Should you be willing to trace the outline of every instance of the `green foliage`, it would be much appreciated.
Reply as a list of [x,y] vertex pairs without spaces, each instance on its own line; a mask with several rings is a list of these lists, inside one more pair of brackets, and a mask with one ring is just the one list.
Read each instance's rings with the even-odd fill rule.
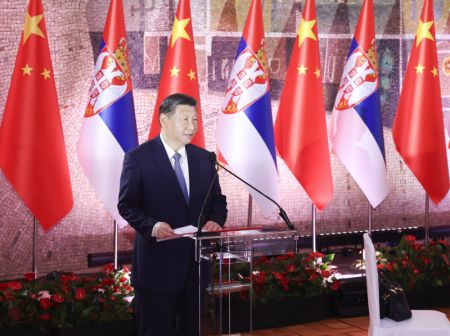
[[378,268],[386,271],[406,289],[424,289],[428,288],[450,286],[450,251],[449,244],[443,240],[435,241],[431,241],[427,246],[417,242],[415,237],[411,235],[405,235],[401,240],[398,245],[391,248],[382,248],[377,254],[378,264]]

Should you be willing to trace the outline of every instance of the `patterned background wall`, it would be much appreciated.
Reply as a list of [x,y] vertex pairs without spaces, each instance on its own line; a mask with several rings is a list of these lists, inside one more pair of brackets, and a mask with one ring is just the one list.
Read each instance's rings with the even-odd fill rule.
[[[40,229],[38,234],[39,250],[38,265],[41,272],[56,270],[82,271],[87,269],[87,253],[112,251],[113,222],[82,172],[76,154],[76,147],[85,107],[87,103],[94,58],[102,32],[109,2],[105,0],[43,0],[47,28],[58,94],[75,202],[72,211],[55,227],[47,233]],[[423,225],[425,192],[400,159],[393,146],[391,128],[405,68],[422,6],[422,0],[375,0],[375,15],[378,53],[382,88],[382,105],[390,192],[387,198],[373,213],[373,225],[374,229]],[[191,0],[191,7],[207,150],[215,150],[214,136],[216,121],[229,74],[251,0]],[[124,0],[139,138],[141,142],[145,141],[154,105],[168,38],[177,4],[175,0]],[[316,0],[326,108],[329,116],[357,20],[362,0]],[[14,277],[31,270],[32,256],[32,215],[0,172],[0,278]],[[267,47],[270,64],[274,119],[303,4],[297,0],[264,0],[263,5]],[[317,232],[335,232],[367,229],[368,202],[334,154],[331,158],[335,192],[334,197],[327,209],[317,215]],[[0,119],[3,112],[22,28],[27,4],[25,0],[0,0]],[[445,117],[450,118],[450,0],[436,0],[434,3],[442,97]],[[282,194],[281,203],[300,232],[307,235],[311,230],[311,202],[280,158],[279,171]],[[247,218],[248,195],[242,186],[224,173],[219,176],[229,203],[228,226],[245,225]],[[430,225],[450,224],[450,195],[446,196],[439,206],[431,205]],[[132,228],[124,228],[119,235],[120,249],[131,249],[134,235]],[[266,224],[280,222],[276,215],[266,216],[254,207],[253,224]]]

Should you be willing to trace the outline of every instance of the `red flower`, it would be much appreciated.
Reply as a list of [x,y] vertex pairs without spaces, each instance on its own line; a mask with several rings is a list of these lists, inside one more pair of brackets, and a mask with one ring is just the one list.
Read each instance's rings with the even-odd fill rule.
[[124,267],[123,268],[123,272],[128,273],[126,274],[130,273],[130,271],[126,266]]
[[36,278],[36,274],[32,272],[30,273],[25,273],[24,276],[25,281],[30,282]]
[[123,276],[118,280],[122,283],[125,282],[128,280],[127,277]]
[[114,267],[113,263],[109,263],[109,264],[104,265],[102,269],[102,273],[107,274],[114,272]]
[[39,300],[39,304],[42,309],[44,310],[48,310],[51,306],[51,302],[49,298],[43,298]]
[[85,299],[86,295],[85,289],[83,288],[76,288],[75,290],[75,294],[74,296],[75,300],[81,301],[81,300]]
[[104,278],[101,282],[101,285],[106,286],[110,286],[114,284],[114,280],[107,278],[105,280]]
[[330,286],[331,290],[333,291],[337,291],[340,287],[340,282],[337,280],[336,280],[332,282]]
[[404,240],[409,242],[410,243],[414,243],[416,241],[416,237],[412,235],[405,235],[403,238]]
[[50,320],[50,316],[51,318],[50,314],[46,313],[44,314],[39,315],[39,318],[45,321],[46,321]]
[[22,285],[21,282],[15,281],[13,281],[8,283],[8,288],[12,289],[14,291],[20,291],[18,290],[22,289]]
[[296,268],[294,264],[289,264],[287,268],[288,272],[292,273],[294,272]]
[[321,274],[324,278],[328,278],[331,274],[332,273],[328,270],[323,270],[321,273]]
[[62,296],[58,294],[53,294],[55,295],[52,295],[53,302],[54,301],[57,303],[63,303],[65,301],[63,297]]
[[314,258],[322,258],[326,256],[322,253],[320,252],[311,252],[310,254],[309,252],[309,257]]

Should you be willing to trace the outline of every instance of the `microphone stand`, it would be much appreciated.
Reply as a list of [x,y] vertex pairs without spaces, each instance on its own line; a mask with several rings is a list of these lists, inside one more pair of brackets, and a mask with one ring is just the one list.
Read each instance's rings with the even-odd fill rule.
[[218,173],[219,167],[216,161],[216,170],[212,180],[209,186],[207,193],[203,202],[201,210],[199,216],[197,226],[197,232],[196,236],[198,237],[204,234],[204,232],[202,232],[202,228],[205,223],[204,224],[205,218],[205,212],[206,206],[209,200],[210,195],[214,184],[218,177]]
[[277,202],[267,195],[234,173],[230,170],[225,167],[221,164],[219,162],[216,158],[216,157],[215,153],[211,153],[212,155],[211,159],[214,161],[217,166],[223,169],[242,182],[269,200],[277,206],[279,210],[279,215],[283,220],[286,224],[289,230],[295,230],[295,228],[291,222],[290,221],[285,211]]

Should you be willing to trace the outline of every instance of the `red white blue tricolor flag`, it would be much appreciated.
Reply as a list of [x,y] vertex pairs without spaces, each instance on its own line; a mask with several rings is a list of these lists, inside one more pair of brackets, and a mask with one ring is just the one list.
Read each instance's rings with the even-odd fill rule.
[[373,208],[377,207],[385,198],[388,192],[387,174],[381,114],[380,93],[380,80],[378,72],[378,66],[375,39],[375,30],[372,0],[365,0],[363,4],[346,64],[343,73],[333,109],[330,128],[330,135],[333,152],[338,156],[367,198]]
[[[269,87],[268,66],[265,48],[264,29],[261,4],[261,0],[252,0],[251,5],[242,36],[237,52],[234,65],[231,72],[224,102],[216,130],[216,140],[219,151],[229,166],[235,173],[278,202],[279,196],[278,176],[274,140],[274,136]],[[275,205],[249,187],[249,191],[261,209],[267,213],[275,211]]]
[[78,145],[78,154],[81,166],[93,188],[98,193],[106,208],[121,227],[127,224],[119,214],[117,208],[120,176],[125,153],[138,145],[137,133],[131,79],[124,18],[121,0],[111,0],[100,47],[95,66],[93,78],[89,93],[89,101],[85,113]]

